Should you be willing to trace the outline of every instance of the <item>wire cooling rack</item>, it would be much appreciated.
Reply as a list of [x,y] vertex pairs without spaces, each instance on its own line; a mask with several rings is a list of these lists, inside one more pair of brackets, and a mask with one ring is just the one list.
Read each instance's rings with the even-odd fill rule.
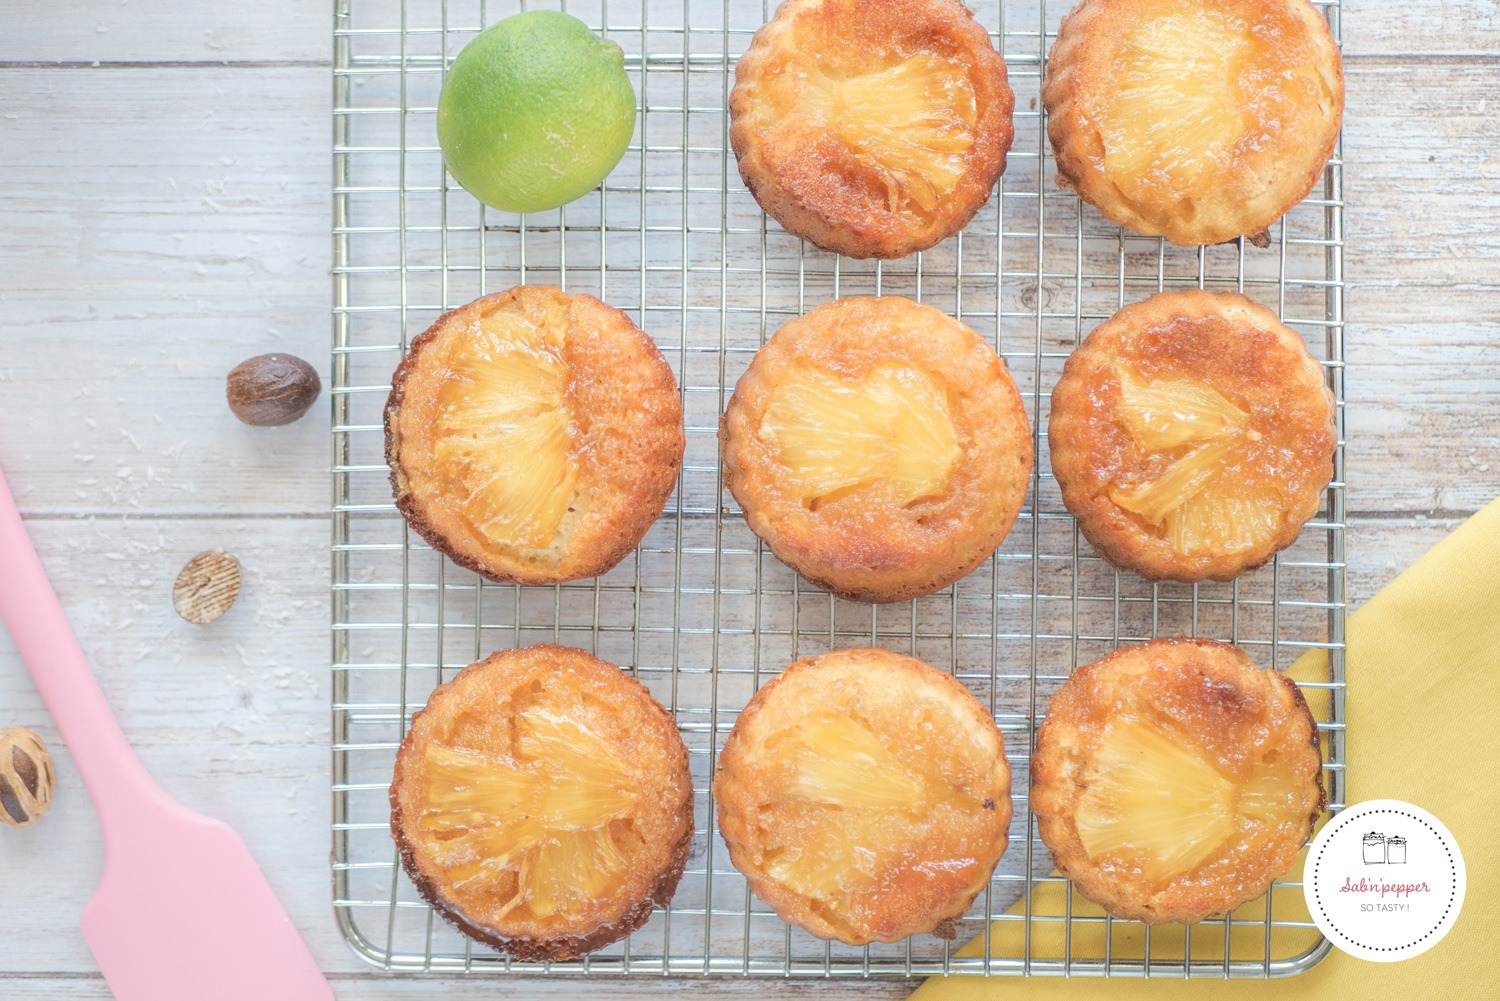
[[[1111,920],[1055,876],[1027,811],[1028,754],[1048,697],[1073,669],[1127,643],[1184,632],[1237,643],[1259,663],[1285,669],[1306,651],[1327,650],[1326,665],[1298,676],[1320,723],[1332,807],[1343,803],[1344,592],[1342,162],[1335,154],[1320,190],[1273,228],[1267,250],[1238,244],[1186,250],[1123,232],[1057,186],[1037,97],[1044,58],[1066,4],[990,0],[973,6],[1005,57],[1017,99],[1015,142],[998,193],[962,234],[921,255],[885,264],[842,260],[800,243],[766,220],[739,180],[727,142],[727,101],[735,60],[773,10],[763,0],[598,0],[561,5],[622,45],[642,109],[632,147],[601,189],[557,211],[520,216],[485,209],[446,176],[435,140],[435,103],[446,63],[481,28],[528,5],[490,0],[336,0],[334,87],[333,614],[333,893],[338,922],[357,954],[394,970],[815,976],[952,973],[1274,977],[1306,970],[1329,950],[1303,909],[1297,882],[1279,881],[1266,898],[1189,929]],[[431,913],[399,870],[388,830],[387,786],[404,727],[435,686],[492,650],[546,641],[580,646],[631,671],[674,713],[691,754],[698,835],[676,898],[630,939],[573,963],[519,964],[464,939]],[[755,350],[787,319],[841,294],[904,294],[941,307],[982,333],[1005,359],[1025,396],[1038,458],[1026,509],[989,563],[944,592],[890,607],[838,600],[796,578],[752,536],[720,479],[715,431],[728,395]],[[393,508],[383,456],[382,410],[391,374],[408,341],[448,308],[520,283],[550,283],[596,295],[629,313],[659,344],[681,385],[688,449],[675,494],[636,552],[600,579],[528,588],[491,584],[447,562],[410,533]],[[913,654],[957,676],[994,712],[1015,771],[1010,849],[951,941],[929,936],[862,949],[827,943],[785,925],[748,891],[715,830],[708,787],[716,754],[750,694],[796,657],[865,644]],[[1071,348],[1120,306],[1161,289],[1239,289],[1277,309],[1323,363],[1339,404],[1336,472],[1322,511],[1272,564],[1231,584],[1153,585],[1110,569],[1081,541],[1050,474],[1045,430],[1049,393]],[[1338,37],[1340,8],[1320,3]]]

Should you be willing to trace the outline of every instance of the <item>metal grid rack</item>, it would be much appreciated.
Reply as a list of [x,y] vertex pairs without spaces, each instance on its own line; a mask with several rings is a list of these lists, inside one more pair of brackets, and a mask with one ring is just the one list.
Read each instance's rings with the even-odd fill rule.
[[[727,143],[727,100],[735,59],[773,9],[768,0],[573,0],[559,4],[621,44],[642,109],[632,147],[601,189],[560,210],[521,217],[485,209],[446,176],[434,136],[435,102],[445,64],[482,27],[528,4],[502,0],[336,0],[334,90],[333,890],[339,923],[357,954],[395,970],[815,976],[951,973],[1273,977],[1307,970],[1329,949],[1306,916],[1296,882],[1278,881],[1266,899],[1190,929],[1111,920],[1054,876],[1027,809],[1028,753],[1047,699],[1072,669],[1126,643],[1183,632],[1237,642],[1259,663],[1286,670],[1305,651],[1327,651],[1326,665],[1297,675],[1320,721],[1332,808],[1343,806],[1344,594],[1342,160],[1335,154],[1321,189],[1274,228],[1269,249],[1232,245],[1185,250],[1123,232],[1057,188],[1037,96],[1045,55],[1067,2],[996,0],[971,4],[1005,57],[1017,99],[1015,143],[998,193],[962,234],[919,256],[887,263],[845,261],[803,245],[766,220],[740,182]],[[676,715],[694,767],[698,836],[674,902],[628,940],[572,964],[520,964],[464,939],[432,914],[399,871],[388,831],[387,783],[404,726],[434,686],[492,650],[545,640],[580,646],[631,671]],[[797,579],[752,536],[720,481],[715,433],[728,393],[755,350],[786,319],[840,294],[903,293],[943,308],[986,336],[1008,364],[1025,396],[1038,457],[1027,505],[1010,536],[986,565],[946,591],[891,607],[837,600]],[[656,339],[682,386],[688,450],[676,493],[637,551],[604,577],[544,589],[494,585],[448,563],[409,532],[393,508],[382,455],[381,409],[404,345],[448,307],[527,281],[590,292],[623,309]],[[856,644],[886,646],[951,671],[995,712],[1016,777],[1010,849],[951,942],[930,936],[861,949],[823,942],[785,924],[749,893],[714,829],[708,786],[714,759],[740,708],[759,685],[797,657]],[[1160,289],[1237,288],[1277,309],[1322,361],[1338,401],[1339,453],[1324,509],[1272,564],[1231,584],[1153,585],[1110,569],[1081,540],[1050,475],[1045,430],[1049,392],[1070,349],[1117,308]],[[1320,2],[1338,37],[1339,4]],[[986,949],[960,953],[959,945],[977,935]]]

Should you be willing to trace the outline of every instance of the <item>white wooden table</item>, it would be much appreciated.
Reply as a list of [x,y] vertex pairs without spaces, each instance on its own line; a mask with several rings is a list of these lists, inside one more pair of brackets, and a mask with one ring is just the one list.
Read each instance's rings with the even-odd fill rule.
[[[0,0],[0,457],[48,571],[125,729],[152,772],[174,796],[240,829],[343,998],[542,996],[586,992],[623,998],[691,990],[706,995],[904,995],[914,985],[655,980],[503,983],[394,977],[366,969],[341,943],[331,916],[328,867],[328,437],[325,407],[288,429],[250,429],[235,421],[223,403],[223,375],[242,358],[272,350],[296,352],[326,371],[329,339],[330,4],[295,0],[200,5],[168,0]],[[1349,461],[1349,592],[1357,605],[1500,489],[1500,143],[1500,17],[1493,0],[1346,0]],[[46,820],[28,831],[0,830],[0,998],[108,999],[76,925],[100,871],[99,831],[79,779],[8,638],[0,633],[0,726],[29,725],[53,746],[60,770],[57,800]],[[237,554],[247,575],[240,603],[208,628],[187,625],[170,608],[171,580],[188,556],[215,545]]]

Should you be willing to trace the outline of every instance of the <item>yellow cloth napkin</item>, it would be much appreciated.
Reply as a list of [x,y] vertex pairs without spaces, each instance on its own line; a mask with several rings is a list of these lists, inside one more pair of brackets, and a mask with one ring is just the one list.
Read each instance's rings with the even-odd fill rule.
[[[1468,885],[1463,913],[1447,936],[1424,955],[1390,965],[1363,961],[1335,951],[1307,973],[1288,979],[1205,979],[958,976],[931,978],[912,995],[912,1001],[979,1001],[986,998],[1054,998],[1072,1001],[1141,997],[1284,998],[1400,998],[1406,1001],[1500,997],[1493,964],[1500,949],[1500,503],[1498,499],[1466,522],[1367,603],[1348,620],[1348,803],[1391,797],[1426,807],[1450,828],[1466,858]],[[1018,955],[1020,923],[996,921],[991,927],[992,955]],[[1223,925],[1202,927],[1194,939],[1194,955],[1223,954]],[[1033,890],[1033,913],[1058,912],[1062,887],[1051,883]],[[1288,672],[1299,678],[1326,677],[1320,653],[1300,659]],[[1074,931],[1074,956],[1091,955],[1103,936],[1084,927]],[[1306,918],[1299,891],[1277,893],[1273,908]],[[1236,935],[1234,956],[1258,960],[1264,943],[1241,943]],[[983,955],[982,939],[969,943],[958,955]],[[1181,959],[1181,931],[1159,929],[1155,934],[1176,934],[1175,956]],[[1236,914],[1254,918],[1256,903]],[[1275,955],[1295,954],[1282,944]]]

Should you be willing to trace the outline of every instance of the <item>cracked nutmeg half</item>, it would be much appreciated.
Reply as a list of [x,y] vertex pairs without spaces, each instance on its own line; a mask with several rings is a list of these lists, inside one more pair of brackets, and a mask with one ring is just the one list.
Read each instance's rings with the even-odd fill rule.
[[574,648],[540,645],[497,653],[468,667],[432,693],[425,708],[416,714],[398,753],[391,791],[391,829],[405,870],[425,899],[464,934],[523,960],[570,960],[627,936],[670,900],[684,869],[693,834],[693,794],[687,752],[671,717],[646,689],[615,666]]
[[713,787],[719,827],[734,863],[756,894],[787,920],[820,937],[854,945],[895,941],[924,931],[946,936],[985,885],[1008,844],[1011,776],[1001,735],[988,711],[955,678],[918,660],[877,649],[838,651],[797,661],[757,692],[740,714],[718,760]]
[[523,286],[481,298],[443,316],[414,341],[395,374],[385,413],[387,455],[397,507],[418,534],[457,563],[496,581],[529,584],[555,583],[603,574],[632,550],[659,515],[675,481],[685,445],[681,406],[673,374],[653,342],[623,313],[590,296],[543,286]]
[[971,329],[936,309],[902,297],[848,297],[821,305],[785,325],[759,350],[738,383],[720,424],[724,477],[753,531],[768,543],[776,556],[813,582],[845,597],[879,603],[930,594],[971,572],[994,552],[1015,522],[1029,485],[1033,454],[1029,426],[1020,395],[1003,362]]
[[241,567],[237,559],[222,549],[216,548],[198,554],[186,563],[175,580],[172,595],[174,607],[183,619],[201,625],[216,620],[227,612],[237,599],[241,587],[242,575]]
[[731,140],[743,181],[764,210],[791,233],[825,250],[859,258],[898,258],[930,247],[963,228],[986,201],[1003,170],[1013,135],[1013,100],[1003,60],[969,10],[955,0],[785,0],[739,61],[730,98]]
[[0,729],[0,824],[22,828],[32,826],[50,806],[56,782],[54,766],[50,755],[40,737],[27,727]]
[[1308,194],[1321,176],[1336,143],[1342,116],[1344,88],[1340,56],[1323,16],[1308,0],[1084,0],[1063,21],[1049,56],[1042,93],[1060,184],[1072,189],[1111,220],[1133,231],[1187,246],[1221,243],[1243,236],[1262,246],[1268,245],[1268,228]]
[[1048,437],[1052,467],[1065,504],[1085,537],[1103,557],[1150,580],[1225,581],[1262,564],[1295,541],[1303,524],[1315,514],[1332,476],[1335,441],[1334,401],[1321,368],[1296,332],[1280,322],[1271,310],[1237,293],[1195,290],[1159,294],[1125,308],[1094,330],[1072,354],[1052,395]]
[[1050,699],[1032,759],[1031,806],[1055,863],[1079,891],[1113,916],[1152,923],[1197,922],[1261,896],[1273,880],[1289,871],[1325,805],[1317,727],[1301,693],[1285,675],[1256,667],[1239,648],[1213,641],[1174,637],[1123,648],[1093,664],[1079,668]]

